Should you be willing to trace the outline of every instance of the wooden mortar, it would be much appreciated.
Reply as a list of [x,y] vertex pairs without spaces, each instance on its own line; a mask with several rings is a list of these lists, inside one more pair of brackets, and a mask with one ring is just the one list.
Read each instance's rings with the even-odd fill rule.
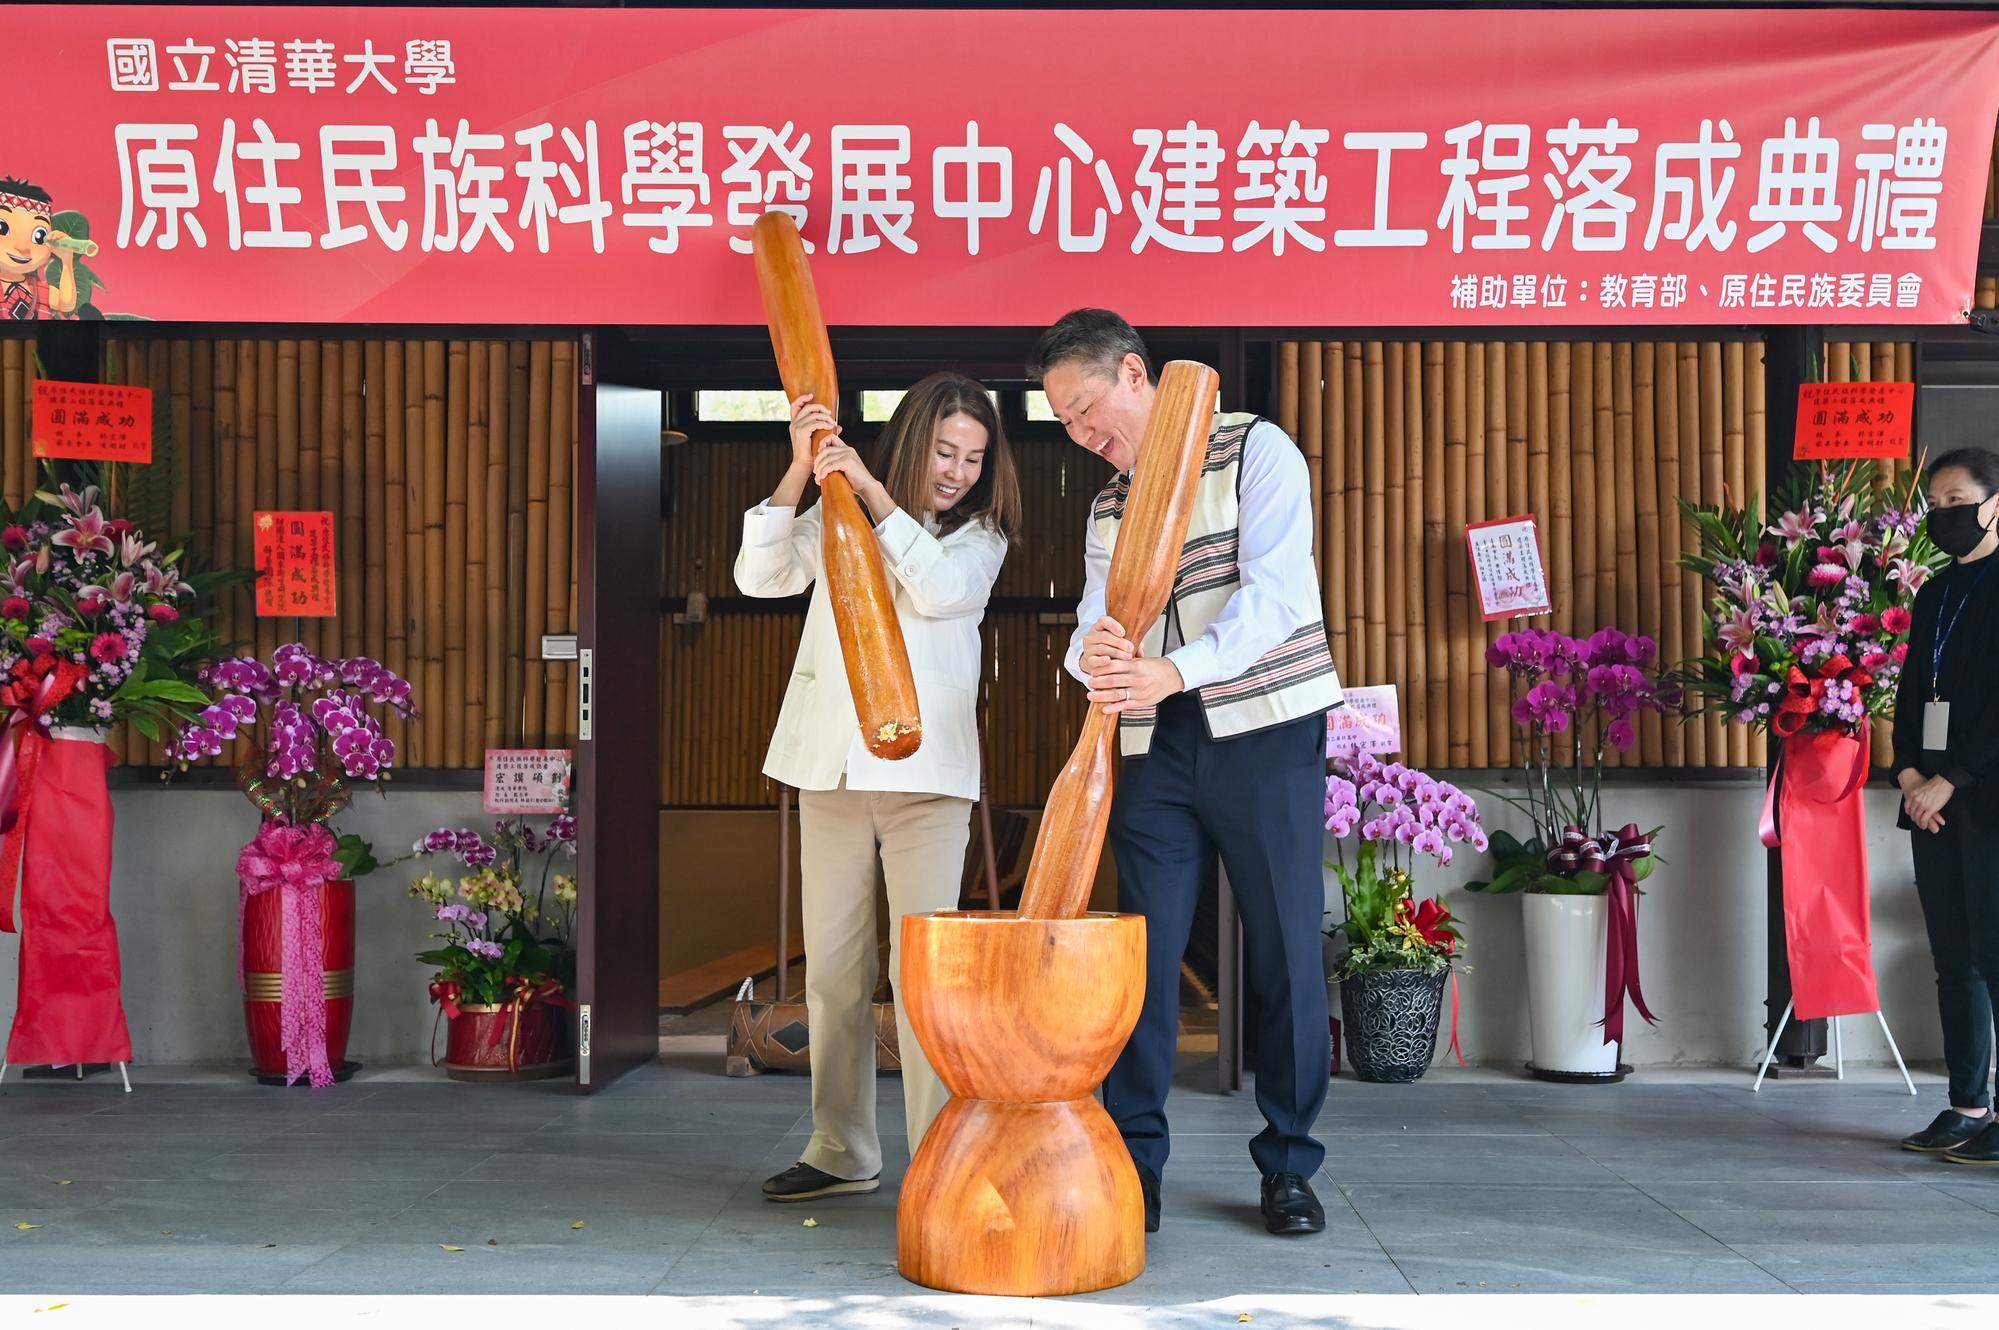
[[[898,1202],[898,1265],[905,1278],[929,1287],[965,1293],[1041,1296],[1091,1291],[1126,1284],[1144,1269],[1143,1202],[1136,1170],[1111,1118],[1093,1096],[1136,1024],[1145,991],[1145,920],[1137,915],[1085,914],[1109,815],[1116,718],[1092,707],[1075,751],[1051,792],[1019,914],[945,912],[904,917],[901,1000],[920,1044],[953,1097],[924,1136],[903,1183]],[[1174,580],[1207,445],[1219,379],[1213,369],[1191,362],[1171,362],[1161,377],[1113,554],[1106,610],[1137,643],[1162,611]]]

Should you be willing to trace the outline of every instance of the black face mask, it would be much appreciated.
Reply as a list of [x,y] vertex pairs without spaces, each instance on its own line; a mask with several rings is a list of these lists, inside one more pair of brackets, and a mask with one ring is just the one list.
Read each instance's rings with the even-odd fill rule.
[[1966,504],[1931,509],[1926,518],[1926,527],[1930,537],[1940,550],[1954,558],[1961,558],[1973,552],[1987,536],[1989,528],[1980,520],[1979,513],[1984,505],[1982,501],[1976,504]]

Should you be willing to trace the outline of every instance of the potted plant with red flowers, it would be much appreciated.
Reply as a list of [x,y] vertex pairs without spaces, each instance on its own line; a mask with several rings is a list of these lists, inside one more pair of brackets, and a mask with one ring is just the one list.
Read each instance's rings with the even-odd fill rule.
[[438,944],[417,957],[435,968],[429,991],[448,1027],[443,1066],[451,1078],[471,1081],[532,1079],[565,1074],[573,1063],[566,1014],[575,980],[575,924],[579,885],[574,871],[556,871],[575,857],[575,820],[565,809],[537,830],[525,815],[500,819],[490,839],[468,829],[439,828],[415,845],[412,857],[452,856],[465,871],[455,879],[427,872],[410,886],[410,895],[426,904],[444,929],[432,935]]
[[[1338,761],[1327,783],[1326,826],[1335,838],[1336,858],[1329,864],[1342,887],[1346,917],[1328,932],[1346,946],[1335,966],[1349,1061],[1362,1081],[1407,1082],[1422,1077],[1434,1057],[1445,983],[1461,954],[1462,934],[1441,898],[1415,899],[1411,869],[1421,855],[1448,866],[1459,843],[1484,851],[1487,841],[1476,802],[1453,786],[1400,763],[1383,763],[1369,753]],[[1358,842],[1350,864],[1345,849],[1349,837]]]
[[96,484],[63,485],[36,493],[19,511],[0,510],[0,790],[0,929],[14,932],[17,882],[20,900],[20,986],[13,1029],[1,1064],[129,1063],[132,1051],[121,1000],[118,942],[109,904],[113,814],[106,781],[109,729],[124,722],[151,739],[208,703],[195,674],[215,640],[191,610],[226,577],[187,574],[184,547],[164,548],[127,519],[106,516]]
[[270,1083],[328,1085],[352,1073],[345,1056],[353,1009],[354,879],[377,867],[368,844],[355,835],[335,836],[330,821],[350,805],[354,784],[386,782],[397,755],[376,712],[389,711],[414,719],[410,684],[371,658],[325,659],[296,642],[277,648],[269,664],[249,656],[223,660],[206,668],[201,677],[217,698],[176,735],[172,754],[182,765],[221,754],[240,737],[250,739],[250,750],[238,769],[238,783],[261,816],[257,834],[238,856],[240,934],[239,969],[255,1074]]

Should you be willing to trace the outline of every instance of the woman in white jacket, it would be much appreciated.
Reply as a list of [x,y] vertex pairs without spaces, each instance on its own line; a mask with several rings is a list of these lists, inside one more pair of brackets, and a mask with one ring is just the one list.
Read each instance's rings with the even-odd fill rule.
[[[877,1191],[882,1159],[876,1117],[873,993],[877,983],[876,858],[888,890],[891,985],[900,987],[898,936],[903,915],[955,908],[980,772],[975,708],[982,656],[979,626],[1021,508],[1016,474],[992,400],[976,381],[939,373],[916,384],[898,406],[877,450],[881,481],[839,437],[832,405],[802,396],[792,403],[791,462],[769,500],[748,511],[734,578],[745,595],[779,598],[813,589],[801,643],[763,771],[799,790],[803,913],[814,1132],[799,1162],[765,1182],[762,1192],[772,1201],[798,1201]],[[820,512],[797,510],[807,484],[844,473],[876,527],[918,693],[924,732],[918,753],[894,763],[873,758],[862,743],[821,565]],[[910,1153],[947,1097],[899,1009],[898,1031]],[[835,430],[814,455],[812,435]]]

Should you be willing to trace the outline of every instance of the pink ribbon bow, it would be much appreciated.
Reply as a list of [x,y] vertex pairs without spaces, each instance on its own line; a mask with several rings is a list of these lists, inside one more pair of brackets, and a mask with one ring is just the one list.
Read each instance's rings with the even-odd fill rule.
[[[277,822],[265,822],[239,856],[237,867],[240,881],[239,928],[250,896],[281,889],[282,958],[281,1023],[289,1086],[304,1074],[312,1086],[323,1088],[335,1083],[326,1050],[321,901],[311,889],[340,876],[341,868],[333,856],[335,838],[319,823],[296,828]],[[244,983],[244,963],[239,949],[239,987]]]
[[1644,1000],[1640,981],[1637,930],[1637,862],[1651,853],[1651,841],[1633,824],[1627,824],[1620,831],[1591,838],[1574,826],[1566,828],[1561,842],[1548,855],[1549,866],[1562,873],[1585,871],[1603,873],[1609,878],[1606,892],[1608,911],[1603,1027],[1605,1044],[1623,1041],[1626,997],[1647,1022],[1657,1022]]

